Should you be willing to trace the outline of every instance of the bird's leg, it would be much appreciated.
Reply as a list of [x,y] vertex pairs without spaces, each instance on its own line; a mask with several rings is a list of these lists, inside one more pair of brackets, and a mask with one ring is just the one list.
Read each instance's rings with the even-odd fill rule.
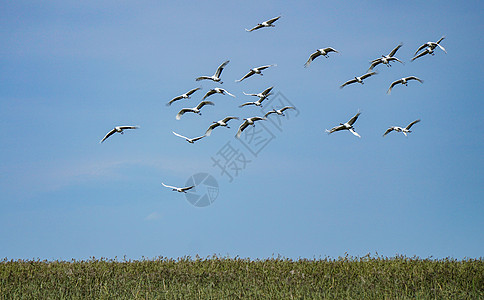
[[122,132],[121,130],[120,134],[124,134],[123,130]]

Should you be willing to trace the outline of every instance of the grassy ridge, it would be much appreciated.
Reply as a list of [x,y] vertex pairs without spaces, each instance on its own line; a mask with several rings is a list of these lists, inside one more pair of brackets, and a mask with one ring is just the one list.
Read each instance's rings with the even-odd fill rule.
[[261,299],[403,299],[411,298],[424,299],[484,299],[484,262],[483,258],[461,260],[447,259],[439,260],[412,258],[400,256],[390,258],[365,256],[361,258],[341,257],[337,259],[293,260],[280,258],[259,260],[221,258],[213,257],[204,259],[184,257],[176,260],[163,258],[148,260],[123,261],[100,259],[93,259],[86,261],[48,261],[22,260],[14,261],[5,259],[0,262],[0,299],[62,299],[66,298],[91,299],[131,299],[136,298],[179,299],[236,299],[240,298]]

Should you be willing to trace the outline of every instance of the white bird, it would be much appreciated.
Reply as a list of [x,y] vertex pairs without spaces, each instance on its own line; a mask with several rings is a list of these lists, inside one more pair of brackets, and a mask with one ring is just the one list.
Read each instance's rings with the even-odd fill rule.
[[377,74],[377,72],[370,72],[372,73],[367,73],[363,75],[358,77],[354,77],[354,79],[349,80],[340,86],[340,88],[346,87],[345,86],[353,83],[357,83],[364,84],[363,80],[373,75]]
[[207,130],[205,134],[206,136],[210,136],[213,129],[219,126],[230,128],[227,123],[231,120],[234,119],[238,120],[239,118],[237,117],[229,116],[225,118],[216,122],[212,122],[212,123]]
[[140,127],[138,126],[117,126],[115,127],[105,135],[105,137],[99,142],[101,143],[107,139],[109,137],[115,133],[118,132],[121,134],[124,134],[123,130],[128,129],[137,129]]
[[295,109],[295,107],[290,106],[286,106],[278,110],[274,109],[268,112],[263,116],[266,117],[271,114],[272,114],[276,113],[274,114],[285,116],[284,111],[290,109]]
[[168,188],[170,188],[174,191],[180,192],[187,193],[187,191],[195,187],[194,185],[192,186],[191,186],[180,188],[172,186],[167,185],[166,186],[163,182],[162,185]]
[[180,110],[176,116],[176,120],[180,120],[181,116],[186,113],[188,112],[192,112],[201,115],[200,110],[203,106],[208,105],[214,105],[214,103],[210,101],[201,101],[196,107],[192,108],[184,108]]
[[255,94],[251,93],[251,94],[243,92],[244,94],[245,95],[250,96],[254,96],[260,98],[265,98],[272,94],[271,92],[273,88],[273,86],[272,86],[259,93]]
[[268,120],[264,117],[260,117],[256,116],[257,117],[254,117],[243,119],[244,121],[240,126],[236,135],[237,138],[240,138],[240,136],[243,130],[244,130],[250,125],[255,126],[254,122],[262,120]]
[[196,81],[205,80],[211,80],[215,82],[220,82],[221,84],[223,83],[220,78],[222,72],[224,68],[230,61],[231,60],[227,60],[218,67],[214,75],[212,76],[201,76],[197,78],[196,77]]
[[250,69],[250,71],[240,79],[239,80],[235,80],[236,82],[240,82],[249,77],[255,74],[264,75],[260,72],[263,70],[273,66],[278,66],[275,64],[271,65],[267,65],[254,68]]
[[253,105],[257,106],[262,107],[262,103],[266,98],[267,100],[267,96],[263,97],[262,97],[257,100],[258,101],[252,102],[247,102],[240,105],[238,106],[241,107],[247,106],[249,105]]
[[197,91],[201,89],[201,87],[199,87],[194,89],[193,89],[189,91],[184,94],[178,96],[169,101],[166,105],[169,106],[174,102],[183,99],[189,99],[192,94]]
[[327,58],[329,57],[328,54],[330,52],[340,53],[338,51],[331,47],[329,47],[325,48],[318,49],[313,53],[312,53],[307,61],[304,65],[306,67],[308,67],[313,60],[318,57],[322,55]]
[[214,89],[210,89],[205,95],[202,100],[204,100],[208,97],[214,94],[218,93],[224,95],[228,95],[233,97],[237,97],[236,96],[230,93],[224,89],[222,88],[212,88]]
[[172,132],[173,134],[179,137],[183,138],[188,142],[192,144],[197,141],[205,137],[206,135],[201,136],[194,138],[191,139],[182,135],[179,134],[173,131]]
[[397,61],[403,64],[404,64],[402,61],[395,57],[394,56],[403,44],[400,44],[392,50],[388,55],[382,55],[382,57],[371,61],[371,64],[369,69],[367,70],[369,71],[373,69],[376,66],[381,63],[385,64],[387,67],[391,67],[390,62],[393,61]]
[[250,29],[244,29],[248,32],[251,32],[258,29],[266,27],[275,27],[275,25],[273,25],[274,22],[278,20],[281,16],[280,16],[273,18],[264,22],[258,24],[254,27],[249,30]]
[[392,131],[401,132],[406,136],[407,136],[407,133],[411,133],[410,128],[415,124],[421,121],[420,119],[419,119],[412,122],[405,128],[404,128],[397,126],[393,126],[387,129],[383,135],[383,137],[385,136]]
[[445,36],[443,36],[436,42],[432,42],[430,41],[420,46],[417,50],[414,55],[417,55],[418,52],[425,48],[428,48],[431,52],[429,53],[433,55],[433,50],[437,47],[438,47],[446,53],[448,53],[447,52],[444,47],[443,48],[440,44],[441,41],[445,39]]
[[406,86],[408,86],[408,81],[411,80],[415,80],[421,83],[424,81],[414,76],[410,76],[408,77],[402,78],[393,82],[392,83],[387,91],[387,94],[391,94],[391,91],[393,87],[397,84],[403,84]]
[[361,113],[359,112],[347,122],[343,124],[344,123],[340,123],[340,125],[332,128],[331,130],[326,130],[327,133],[330,134],[337,131],[344,130],[348,130],[353,134],[358,137],[361,138],[361,137],[354,129],[353,124],[354,124]]

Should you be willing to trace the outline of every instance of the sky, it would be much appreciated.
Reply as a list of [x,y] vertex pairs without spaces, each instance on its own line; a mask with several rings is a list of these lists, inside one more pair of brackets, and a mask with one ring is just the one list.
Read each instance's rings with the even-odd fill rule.
[[[484,109],[481,86],[483,81],[482,39],[484,2],[480,1],[405,1],[205,1],[50,1],[42,4],[30,1],[0,1],[0,241],[0,257],[11,259],[35,259],[142,258],[216,255],[234,257],[265,258],[279,255],[293,259],[372,254],[464,259],[482,257],[484,251],[483,156],[484,142],[480,115]],[[402,42],[402,48],[394,55],[404,62],[374,67],[378,74],[366,79],[364,85],[355,84],[339,89],[340,84],[366,72],[371,60],[385,55]],[[212,95],[213,106],[203,107],[201,115],[186,113],[178,122],[174,117],[180,109],[196,106],[206,92],[220,86],[236,96]],[[245,131],[239,140],[234,137],[243,118],[257,116],[286,104],[296,107],[284,116],[271,115]],[[212,122],[230,115],[240,117],[192,145],[172,134],[172,130],[189,137],[201,136]],[[434,56],[427,55],[411,62],[414,52],[424,43],[442,38],[447,54],[437,48]],[[242,103],[256,99],[242,93],[257,93],[272,85],[275,91],[261,107],[237,107]],[[324,131],[347,121],[360,110],[361,114],[354,126],[361,139],[345,130],[328,135]],[[194,81],[200,75],[212,75],[224,60],[231,60],[222,73],[223,84],[207,81]],[[310,54],[323,47],[333,47],[340,52],[315,59],[307,69],[303,67]],[[404,126],[419,118],[408,137],[396,132],[381,137],[389,126]],[[101,144],[103,136],[116,125],[137,125],[141,128],[114,135]],[[413,74],[424,81],[395,86],[390,96],[386,92],[391,82]],[[280,15],[274,27],[247,32],[243,29]],[[278,64],[241,82],[234,82],[256,66]],[[186,195],[161,186],[161,182],[175,186],[198,185]],[[192,97],[165,106],[173,97],[202,86]]]

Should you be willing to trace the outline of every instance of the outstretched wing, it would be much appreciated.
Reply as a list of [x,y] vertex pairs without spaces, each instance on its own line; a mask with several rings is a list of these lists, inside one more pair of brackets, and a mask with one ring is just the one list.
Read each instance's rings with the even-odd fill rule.
[[128,129],[137,129],[140,127],[138,126],[119,126],[119,128],[123,130]]
[[232,116],[229,116],[225,118],[221,121],[225,123],[233,119],[237,119],[237,120],[240,118]]
[[184,192],[191,189],[195,187],[195,185],[186,187],[179,189],[183,192]]
[[391,127],[387,129],[383,135],[383,137],[387,135],[389,133],[394,130],[394,127]]
[[262,92],[262,95],[266,95],[266,96],[270,93],[273,88],[273,86],[272,86],[268,88]]
[[221,74],[224,68],[230,61],[231,60],[227,60],[218,67],[215,74],[216,77],[220,77]]
[[383,62],[382,61],[381,59],[377,59],[373,61],[372,62],[367,72],[371,70],[373,70],[374,67]]
[[270,65],[261,66],[256,68],[257,69],[260,71],[268,68],[273,66],[277,66],[274,64]]
[[266,119],[268,115],[276,113],[276,111],[274,110],[272,110],[268,112],[264,115],[264,116]]
[[210,101],[201,101],[197,106],[196,108],[199,110],[204,106],[207,105],[214,105],[214,103]]
[[208,76],[202,76],[198,77],[195,79],[196,81],[207,80],[212,80],[212,77]]
[[168,188],[177,189],[179,188],[176,187],[167,185],[162,182],[162,185]]
[[393,57],[396,53],[402,46],[403,45],[402,43],[400,44],[391,51],[388,56],[391,57]]
[[259,24],[249,30],[248,29],[244,29],[248,32],[252,32],[253,31],[261,28],[264,27],[263,25]]
[[418,120],[416,120],[410,123],[406,128],[408,130],[415,124],[421,121],[419,118]]
[[210,136],[213,129],[221,125],[217,123],[212,123],[208,128],[205,134],[206,136]]
[[326,47],[328,48],[324,48],[323,50],[328,53],[328,52],[332,52],[339,53],[337,50],[331,47]]
[[187,112],[191,112],[193,110],[190,108],[184,108],[180,110],[176,116],[176,120],[180,120],[181,116]]
[[304,63],[304,67],[308,67],[312,61],[316,58],[322,54],[318,51],[317,51],[313,53],[312,53],[305,64]]
[[199,87],[198,87],[196,88],[191,90],[186,93],[186,95],[190,96],[191,95],[195,92],[203,88]]
[[172,132],[173,134],[179,137],[186,139],[188,139],[188,138],[173,131]]
[[426,50],[417,55],[410,60],[413,61],[418,58],[423,56],[429,53],[429,52],[426,48]]
[[240,79],[238,80],[236,80],[236,82],[240,82],[249,77],[253,75],[254,74],[256,73],[252,70],[249,71],[249,72]]
[[108,138],[117,131],[116,130],[116,129],[113,128],[112,130],[108,132],[100,142],[101,143]]
[[350,119],[347,123],[351,126],[355,123],[361,113],[359,111],[355,116]]
[[169,106],[174,102],[179,100],[184,98],[183,97],[181,94],[180,96],[178,96],[169,101],[166,105]]
[[228,90],[222,89],[227,95],[234,97],[236,97],[236,96],[227,91]]
[[354,135],[360,138],[362,137],[352,128],[350,128],[349,131]]
[[208,135],[204,135],[191,139],[192,143],[201,139],[207,136]]
[[203,100],[204,100],[208,97],[216,93],[218,93],[213,89],[210,90],[206,93],[202,99]]
[[391,91],[393,87],[397,84],[402,83],[402,80],[400,79],[398,80],[397,80],[393,82],[392,83],[387,91],[387,94],[391,94]]
[[250,118],[251,120],[255,122],[255,121],[264,120],[268,120],[264,117],[259,117],[258,116]]
[[245,120],[240,126],[236,135],[237,138],[240,138],[240,136],[243,130],[245,130],[245,129],[249,124],[247,120]]
[[441,44],[439,43],[445,39],[445,36],[442,36],[436,43],[437,44]]
[[356,79],[352,79],[350,80],[349,80],[340,86],[340,88],[342,88],[346,86],[347,85],[354,83],[358,82],[357,81]]
[[403,62],[397,58],[395,57],[391,57],[387,60],[390,61],[397,61],[401,63],[402,64],[404,64],[404,62]]
[[410,80],[415,80],[421,83],[423,83],[423,80],[422,80],[415,76],[410,76],[405,79]]
[[337,125],[339,126],[336,126],[329,130],[326,129],[325,131],[329,134],[330,134],[337,131],[343,130],[346,128],[342,125]]
[[294,109],[296,108],[291,106],[287,106],[282,108],[281,107],[280,111],[283,112],[286,110],[290,109]]
[[415,55],[420,51],[428,46],[428,44],[426,43],[422,45],[416,50],[417,51],[413,54]]
[[367,73],[359,77],[362,79],[365,79],[373,75],[378,74],[375,72],[369,72],[371,73]]
[[268,23],[266,24],[273,25],[271,24],[278,20],[281,16],[280,16],[273,18],[265,22]]
[[244,103],[238,106],[241,107],[242,107],[250,105],[255,105],[255,102],[248,102]]

